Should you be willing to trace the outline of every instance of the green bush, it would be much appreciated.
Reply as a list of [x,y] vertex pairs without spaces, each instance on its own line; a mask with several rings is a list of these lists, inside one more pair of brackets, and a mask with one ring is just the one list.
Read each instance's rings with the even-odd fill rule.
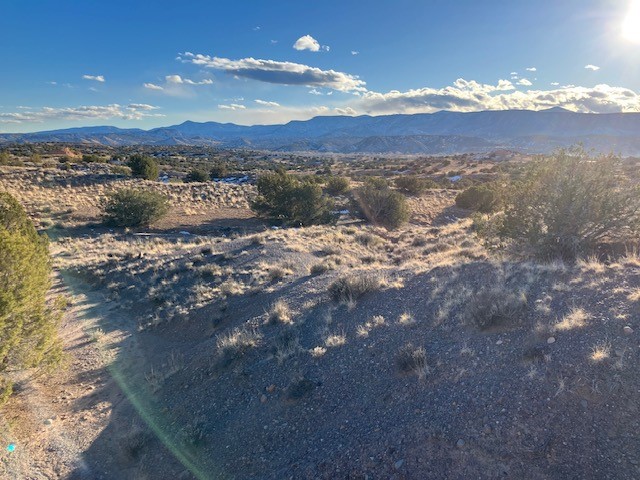
[[366,180],[364,185],[356,190],[354,197],[357,207],[368,220],[375,224],[381,225],[388,229],[396,229],[408,220],[410,212],[406,199],[401,193],[390,189],[387,183],[384,179],[374,177]]
[[102,205],[103,211],[103,219],[106,224],[124,227],[130,227],[147,226],[158,220],[168,212],[168,203],[166,198],[157,192],[126,189],[122,189],[109,195]]
[[345,177],[335,176],[330,176],[326,184],[326,190],[328,194],[335,195],[342,195],[346,193],[350,190],[350,182],[349,178]]
[[472,210],[484,213],[489,213],[494,212],[500,209],[503,203],[503,197],[498,186],[490,184],[482,184],[473,186],[464,190],[457,195],[455,201],[457,206],[461,208]]
[[220,161],[216,161],[213,165],[210,171],[210,177],[213,181],[213,179],[223,178],[227,177],[229,173],[229,169],[227,163]]
[[331,212],[333,205],[330,199],[324,195],[319,185],[300,180],[293,175],[280,171],[274,173],[267,174],[260,177],[257,182],[258,197],[252,203],[252,209],[260,215],[281,220],[289,224],[300,225],[324,224],[333,222],[335,218]]
[[56,336],[58,319],[46,306],[46,296],[50,286],[50,274],[51,270],[46,237],[38,235],[37,231],[18,202],[7,193],[0,192],[0,402],[7,399],[11,393],[11,381],[3,376],[4,372],[18,368],[57,364],[61,357],[61,348]]
[[427,189],[439,188],[438,184],[432,180],[418,177],[413,175],[406,175],[395,178],[395,185],[398,190],[410,195],[421,195]]
[[9,165],[11,160],[11,155],[6,151],[0,151],[0,165]]
[[508,199],[501,233],[505,237],[530,244],[539,255],[546,256],[560,256],[567,259],[572,259],[604,241],[622,242],[633,238],[638,231],[640,208],[640,189],[624,175],[620,159],[612,155],[592,157],[582,149],[561,150],[549,158],[539,159],[532,164],[521,180],[511,187],[512,193]]
[[128,160],[128,165],[131,169],[133,175],[137,177],[149,180],[157,180],[159,173],[159,168],[157,162],[153,158],[134,153]]
[[207,182],[209,179],[209,175],[204,170],[198,169],[192,169],[185,177],[184,181],[188,183],[195,182]]

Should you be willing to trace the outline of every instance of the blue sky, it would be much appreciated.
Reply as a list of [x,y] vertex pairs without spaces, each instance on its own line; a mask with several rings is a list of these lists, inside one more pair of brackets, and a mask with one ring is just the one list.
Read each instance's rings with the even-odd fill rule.
[[584,112],[640,111],[640,4],[639,0],[435,1],[234,1],[95,1],[3,0],[0,19],[0,132],[19,132],[92,125],[145,128],[180,123],[186,120],[245,123],[278,123],[315,116],[431,112],[439,110],[473,111],[489,109],[543,109],[557,105]]

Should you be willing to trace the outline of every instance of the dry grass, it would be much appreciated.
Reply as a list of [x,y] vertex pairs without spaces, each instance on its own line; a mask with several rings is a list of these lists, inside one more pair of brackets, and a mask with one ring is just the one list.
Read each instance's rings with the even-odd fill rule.
[[527,304],[526,295],[521,292],[514,292],[504,287],[484,288],[475,294],[467,307],[466,318],[468,322],[475,325],[481,330],[485,330],[500,327],[504,327],[513,326],[519,323],[521,318],[525,312]]
[[277,300],[271,307],[268,313],[268,323],[277,323],[290,324],[293,322],[291,309],[286,302],[282,300]]
[[574,329],[579,328],[583,328],[591,317],[591,315],[581,308],[574,307],[564,317],[555,324],[554,330],[559,331],[565,331]]
[[396,358],[396,363],[400,372],[406,374],[415,374],[421,379],[425,378],[428,372],[428,368],[426,354],[426,350],[422,347],[415,347],[411,344],[407,344],[401,348]]
[[329,294],[334,301],[341,302],[352,302],[357,300],[368,293],[379,290],[387,284],[386,280],[381,274],[374,272],[363,272],[361,273],[348,275],[340,277],[329,286]]

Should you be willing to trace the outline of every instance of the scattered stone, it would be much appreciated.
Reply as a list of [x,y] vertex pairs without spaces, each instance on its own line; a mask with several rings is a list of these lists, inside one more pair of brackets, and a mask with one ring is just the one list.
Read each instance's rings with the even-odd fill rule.
[[268,399],[266,395],[262,394],[264,395],[261,395],[260,400],[261,403],[266,403]]
[[399,459],[401,460],[396,461],[394,465],[394,468],[397,470],[401,469],[404,464],[405,460],[403,459]]
[[274,384],[272,384],[265,388],[268,393],[273,393],[275,391],[276,387]]
[[583,408],[587,408],[588,407],[588,403],[587,401],[583,399],[580,403]]
[[635,331],[628,325],[623,328],[624,335],[630,335]]
[[556,340],[555,337],[552,336],[548,338],[547,341],[548,344],[551,344],[555,343]]
[[465,445],[465,441],[463,439],[459,439],[456,444],[459,448],[463,447]]
[[53,419],[49,418],[44,421],[44,425],[45,425],[49,426],[53,424]]
[[496,345],[500,345],[504,342],[502,340],[498,340],[497,342],[496,340]]

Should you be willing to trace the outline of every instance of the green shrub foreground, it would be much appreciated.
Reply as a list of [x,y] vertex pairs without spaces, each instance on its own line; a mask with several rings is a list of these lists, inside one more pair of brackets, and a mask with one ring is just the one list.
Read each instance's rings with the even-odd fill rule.
[[0,404],[10,396],[12,390],[10,380],[5,376],[5,372],[21,368],[56,364],[61,358],[61,348],[57,340],[57,316],[46,307],[46,296],[50,286],[50,264],[47,238],[38,234],[34,226],[19,203],[7,193],[0,192]]
[[148,226],[161,218],[168,212],[168,203],[167,198],[157,192],[128,189],[122,189],[109,195],[102,205],[103,211],[103,220],[106,224],[121,227],[131,227]]
[[593,157],[581,149],[561,151],[550,157],[534,161],[519,181],[510,187],[511,193],[507,201],[501,228],[501,236],[525,243],[533,247],[537,254],[547,257],[553,256],[571,259],[586,252],[602,242],[623,242],[637,238],[640,215],[640,189],[624,175],[620,158],[610,155]]

